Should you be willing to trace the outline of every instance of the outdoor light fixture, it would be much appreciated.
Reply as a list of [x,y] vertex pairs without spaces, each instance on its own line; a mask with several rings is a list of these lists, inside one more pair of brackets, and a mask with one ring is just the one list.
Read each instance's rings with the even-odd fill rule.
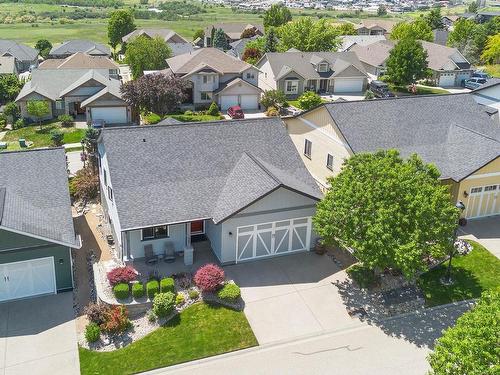
[[455,206],[460,210],[463,211],[465,210],[465,206],[463,202],[462,201],[458,201]]
[[463,194],[464,198],[467,198],[469,194],[468,195],[467,191],[464,191]]
[[64,261],[61,257],[59,260],[59,264],[63,264],[64,262]]
[[229,235],[232,236],[232,232],[229,232]]

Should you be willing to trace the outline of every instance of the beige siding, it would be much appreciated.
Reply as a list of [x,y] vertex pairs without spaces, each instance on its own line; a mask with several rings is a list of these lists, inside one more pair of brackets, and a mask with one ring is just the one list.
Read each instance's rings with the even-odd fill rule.
[[[324,189],[327,185],[327,178],[339,173],[344,160],[352,155],[351,151],[325,108],[321,107],[307,113],[301,117],[285,119],[286,126],[289,134],[311,175],[315,178],[319,185]],[[312,142],[311,155],[310,159],[304,155],[304,147],[306,138]],[[326,165],[328,153],[333,156],[333,170],[328,169]]]

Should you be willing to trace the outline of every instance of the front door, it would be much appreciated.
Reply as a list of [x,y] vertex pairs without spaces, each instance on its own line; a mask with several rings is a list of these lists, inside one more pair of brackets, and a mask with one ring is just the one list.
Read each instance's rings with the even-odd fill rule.
[[79,102],[74,102],[74,105],[75,111],[77,115],[81,114],[85,114],[85,110],[81,107],[81,103]]
[[323,79],[321,80],[320,81],[320,90],[318,91],[322,92],[326,92],[328,88],[328,80],[324,79]]
[[200,220],[198,221],[194,221],[190,223],[191,229],[191,235],[196,235],[203,234],[205,233],[204,226],[204,220]]

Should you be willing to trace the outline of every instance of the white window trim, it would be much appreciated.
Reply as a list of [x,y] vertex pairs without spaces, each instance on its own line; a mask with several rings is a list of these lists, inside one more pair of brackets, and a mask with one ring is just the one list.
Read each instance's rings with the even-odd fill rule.
[[[305,156],[310,159],[311,159],[312,155],[312,143],[310,140],[306,139],[304,141],[304,156]],[[306,146],[310,145],[309,146],[309,147]]]
[[[213,100],[213,96],[212,92],[207,92],[204,91],[200,92],[200,99],[203,100],[207,101],[212,100]],[[202,94],[205,94],[206,96],[206,98],[204,98],[203,99]]]
[[[332,154],[328,153],[327,154],[326,167],[331,171],[333,171],[334,160],[334,156]],[[329,160],[331,157],[331,163],[329,166]]]
[[[319,63],[318,66],[318,72],[327,72],[328,70],[328,63],[324,62],[323,63]],[[324,69],[321,68],[324,67]]]
[[[299,84],[298,80],[285,80],[285,93],[290,94],[294,94],[298,93]],[[295,85],[292,86],[293,90],[288,90],[288,84],[289,82]]]
[[[169,225],[158,225],[156,226],[149,227],[147,228],[142,228],[141,231],[141,241],[147,241],[161,239],[170,238],[169,227]],[[157,227],[166,227],[166,236],[162,237],[154,237],[154,228],[156,228]],[[144,229],[151,229],[149,228],[153,228],[153,237],[144,237]]]

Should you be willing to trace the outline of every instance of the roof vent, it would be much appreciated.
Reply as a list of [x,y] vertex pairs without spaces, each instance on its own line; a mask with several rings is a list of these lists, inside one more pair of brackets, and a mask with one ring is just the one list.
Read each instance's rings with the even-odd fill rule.
[[142,142],[146,142],[146,139],[144,138],[143,137]]

